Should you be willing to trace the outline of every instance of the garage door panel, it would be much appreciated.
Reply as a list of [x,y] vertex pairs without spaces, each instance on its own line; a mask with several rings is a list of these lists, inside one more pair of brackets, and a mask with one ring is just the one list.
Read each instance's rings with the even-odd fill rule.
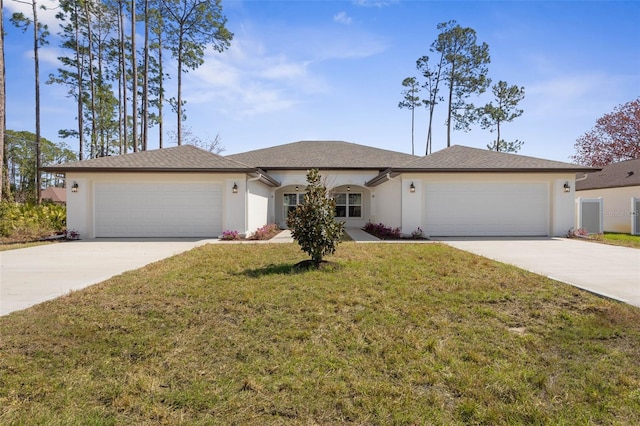
[[532,183],[468,182],[454,182],[450,183],[426,183],[425,188],[425,233],[434,236],[536,236],[547,235],[549,231],[549,186],[543,182]]
[[219,183],[179,183],[167,182],[143,183],[99,182],[95,186],[95,229],[97,237],[204,237],[220,235],[222,226],[222,189]]

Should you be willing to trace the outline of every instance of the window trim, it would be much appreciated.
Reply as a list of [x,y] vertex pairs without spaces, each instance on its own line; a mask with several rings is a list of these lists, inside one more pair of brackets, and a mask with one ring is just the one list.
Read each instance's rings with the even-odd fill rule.
[[[363,193],[359,192],[337,192],[332,195],[335,202],[338,195],[345,195],[345,204],[338,204],[336,201],[336,208],[335,217],[341,219],[363,219],[363,210],[364,198]],[[360,207],[360,216],[351,216],[349,213],[350,207]],[[350,203],[350,195],[360,195],[360,203]],[[337,211],[338,206],[344,206],[345,210],[345,216],[338,216]]]
[[[307,192],[287,192],[283,193],[283,216],[285,220],[288,218],[289,213],[289,209],[290,207],[294,207],[294,209],[301,204],[304,200],[304,196]],[[294,205],[286,203],[288,199],[287,195],[296,195],[296,204]]]

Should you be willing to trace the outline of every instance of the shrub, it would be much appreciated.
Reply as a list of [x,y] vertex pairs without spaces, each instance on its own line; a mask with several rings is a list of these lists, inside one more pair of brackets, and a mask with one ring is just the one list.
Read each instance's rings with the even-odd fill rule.
[[567,236],[567,238],[585,237],[589,237],[589,233],[586,229],[582,228],[575,230],[572,228],[568,231]]
[[425,238],[423,230],[419,227],[414,231],[412,232],[411,237],[413,239],[423,239]]
[[65,233],[65,238],[68,240],[76,240],[80,239],[80,234],[77,230],[73,229],[69,230],[66,230]]
[[268,240],[274,237],[280,231],[278,225],[274,224],[268,224],[255,231],[255,233],[249,238],[252,240]]
[[335,221],[335,201],[328,197],[326,187],[322,184],[318,169],[312,169],[307,174],[307,180],[309,184],[306,188],[307,192],[303,203],[290,213],[287,219],[287,225],[291,230],[292,236],[306,253],[310,255],[315,266],[319,267],[323,257],[328,254],[334,253],[341,239],[344,229],[344,223]]
[[45,203],[40,205],[30,204],[22,204],[10,202],[2,202],[0,205],[0,237],[6,238],[15,241],[25,241],[39,239],[50,235],[56,232],[60,232],[64,231],[66,224],[66,207],[50,203]]
[[220,238],[222,240],[228,241],[233,240],[238,240],[240,239],[238,231],[236,231],[226,230],[226,232],[225,230]]
[[394,228],[388,227],[381,223],[375,224],[368,222],[362,229],[366,232],[379,238],[384,240],[389,239],[400,239],[402,235],[401,234],[400,228]]

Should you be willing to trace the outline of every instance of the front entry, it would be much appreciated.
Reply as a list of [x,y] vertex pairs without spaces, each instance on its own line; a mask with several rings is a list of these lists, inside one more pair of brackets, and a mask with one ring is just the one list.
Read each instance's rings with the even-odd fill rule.
[[[332,189],[330,195],[336,203],[335,216],[336,220],[344,222],[346,227],[362,228],[366,223],[370,209],[369,203],[365,202],[370,197],[368,189],[362,187],[349,185],[344,185]],[[299,190],[303,185],[296,186],[291,185],[281,189],[276,192],[276,206],[281,206],[276,208],[276,220],[279,226],[286,229],[286,222],[289,212],[294,211],[297,205],[304,203],[305,192]]]

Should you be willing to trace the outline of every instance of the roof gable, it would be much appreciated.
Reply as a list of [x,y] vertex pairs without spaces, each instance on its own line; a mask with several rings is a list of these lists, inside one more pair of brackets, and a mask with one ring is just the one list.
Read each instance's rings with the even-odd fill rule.
[[311,168],[328,169],[374,169],[378,170],[400,166],[417,157],[411,155],[342,141],[300,141],[292,143],[231,155],[226,157],[237,161],[267,170],[278,169],[306,170]]
[[62,203],[66,202],[66,189],[58,187],[47,187],[41,191],[41,200],[50,200],[55,203]]
[[597,170],[597,169],[564,162],[543,159],[515,154],[499,152],[483,149],[454,145],[427,156],[421,157],[405,164],[402,169],[457,171],[576,171]]
[[224,171],[245,171],[255,169],[232,159],[212,153],[190,145],[183,145],[175,147],[144,151],[113,156],[103,157],[51,166],[42,168],[46,171],[209,171],[213,170]]
[[634,186],[640,186],[640,159],[634,159],[611,164],[604,167],[599,172],[588,173],[586,179],[576,181],[576,191],[592,189],[623,187]]

